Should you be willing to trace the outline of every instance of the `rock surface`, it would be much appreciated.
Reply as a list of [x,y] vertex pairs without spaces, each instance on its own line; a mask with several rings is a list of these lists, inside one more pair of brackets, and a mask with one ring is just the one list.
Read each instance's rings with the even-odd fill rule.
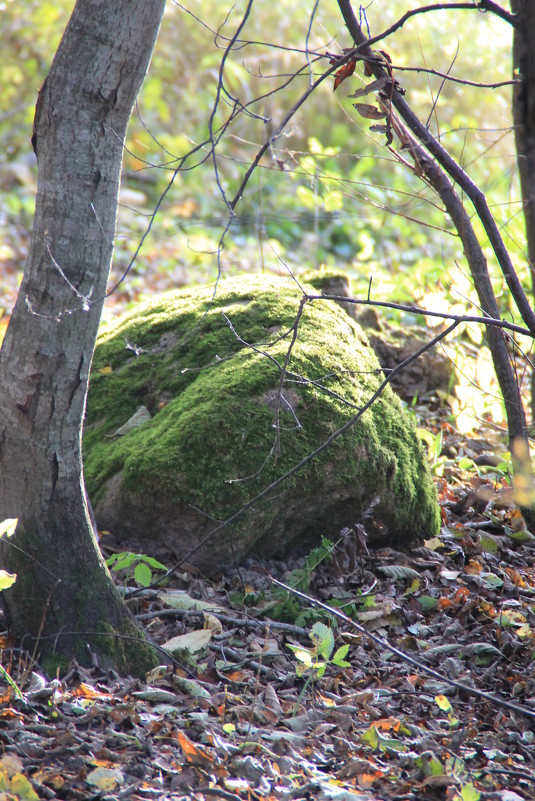
[[[389,371],[394,369],[429,342],[434,335],[423,326],[394,326],[382,321],[380,311],[377,307],[360,305],[340,300],[339,305],[363,328],[378,358],[381,367]],[[409,364],[392,379],[392,387],[401,398],[409,403],[429,393],[439,391],[447,395],[451,393],[453,387],[458,383],[454,363],[444,349],[444,344],[440,342],[437,346],[424,352],[417,360]],[[346,274],[332,271],[316,271],[305,276],[313,287],[324,295],[352,298],[353,294],[350,280]]]
[[[344,426],[370,398],[382,379],[377,359],[358,325],[334,303],[304,303],[294,343],[294,327],[300,311],[301,292],[292,280],[249,276],[220,282],[214,295],[214,286],[187,289],[167,294],[124,315],[100,335],[94,359],[84,437],[85,479],[99,529],[109,530],[115,543],[122,548],[171,559],[185,559],[209,574],[248,556],[264,556],[309,548],[324,535],[330,536],[364,519],[370,543],[407,544],[418,535],[435,536],[440,524],[436,493],[416,431],[389,387],[361,418],[317,457],[251,507],[237,522],[200,544],[219,523],[235,513]],[[286,371],[280,392],[281,372],[288,356]]]

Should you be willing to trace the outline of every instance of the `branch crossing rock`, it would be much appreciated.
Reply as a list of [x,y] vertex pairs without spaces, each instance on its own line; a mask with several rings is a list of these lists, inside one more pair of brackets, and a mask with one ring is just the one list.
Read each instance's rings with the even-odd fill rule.
[[[362,330],[340,307],[328,302],[305,302],[300,316],[302,293],[293,281],[274,277],[246,276],[168,293],[123,315],[100,334],[93,365],[84,438],[85,479],[99,528],[109,531],[117,546],[167,559],[183,559],[214,529],[314,450],[358,412],[384,379],[379,363]],[[307,550],[324,535],[335,536],[342,528],[364,523],[371,544],[407,545],[419,536],[432,537],[439,531],[440,519],[435,490],[420,441],[397,396],[387,387],[370,409],[326,450],[245,512],[235,524],[217,533],[189,559],[195,566],[210,574],[238,560]],[[150,416],[121,436],[113,436],[143,406]],[[291,346],[297,319],[299,333]],[[286,372],[280,380],[288,353]]]

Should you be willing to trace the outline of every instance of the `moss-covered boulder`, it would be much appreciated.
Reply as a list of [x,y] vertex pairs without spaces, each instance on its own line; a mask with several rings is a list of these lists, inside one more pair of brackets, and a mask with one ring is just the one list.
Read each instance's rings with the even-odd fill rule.
[[[381,366],[385,370],[392,371],[429,342],[430,337],[424,326],[412,325],[393,325],[381,320],[380,310],[373,306],[364,306],[340,300],[339,304],[364,330],[375,352]],[[401,398],[410,403],[416,397],[420,398],[430,392],[450,394],[452,389],[458,382],[454,363],[442,344],[421,354],[419,358],[406,366],[393,378],[391,386]],[[353,298],[351,282],[347,274],[331,270],[308,272],[303,278],[321,294],[341,298]]]
[[376,357],[357,324],[340,307],[321,301],[304,304],[294,339],[302,294],[291,280],[248,276],[220,282],[214,295],[213,286],[171,292],[122,316],[100,334],[93,365],[84,438],[86,484],[99,528],[110,531],[116,543],[129,549],[170,558],[184,558],[210,573],[249,554],[266,555],[309,547],[323,535],[334,535],[365,517],[371,543],[408,543],[418,535],[433,536],[440,527],[436,493],[413,425],[388,387],[356,423],[313,460],[255,504],[234,525],[214,535],[205,546],[188,556],[220,521],[227,519],[343,427],[369,399],[382,379]]

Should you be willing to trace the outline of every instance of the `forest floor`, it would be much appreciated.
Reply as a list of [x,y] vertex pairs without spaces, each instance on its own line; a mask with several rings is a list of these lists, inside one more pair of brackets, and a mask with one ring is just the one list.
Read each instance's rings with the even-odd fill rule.
[[[353,530],[343,532],[334,548],[321,547],[302,562],[253,565],[212,581],[187,572],[176,574],[164,588],[130,595],[129,606],[160,646],[178,636],[175,667],[157,669],[143,681],[73,664],[66,677],[46,677],[35,662],[4,643],[3,662],[18,689],[4,682],[0,714],[0,798],[229,800],[320,799],[375,801],[437,799],[452,801],[518,801],[535,797],[535,538],[527,532],[513,500],[507,477],[491,464],[499,446],[494,428],[481,429],[476,440],[460,436],[446,419],[448,412],[430,399],[415,408],[421,424],[432,433],[444,432],[437,484],[444,521],[440,537],[421,542],[406,552],[369,550]],[[334,608],[331,614],[271,583],[271,575]],[[349,617],[336,618],[340,609]]]
[[[158,669],[141,681],[102,670],[97,663],[89,670],[73,664],[66,676],[46,677],[36,662],[3,639],[0,715],[0,799],[150,799],[255,801],[259,799],[331,799],[335,801],[479,801],[516,801],[535,798],[535,543],[514,503],[506,468],[495,455],[506,448],[504,433],[483,422],[475,438],[458,433],[448,408],[431,395],[414,407],[420,426],[430,433],[435,444],[435,469],[443,523],[440,536],[420,542],[405,552],[368,549],[359,531],[344,531],[332,547],[322,546],[305,560],[253,565],[211,581],[189,572],[176,573],[163,589],[130,593],[128,604],[160,647],[174,640],[175,666]],[[271,582],[270,575],[333,608],[331,613]],[[16,285],[8,270],[3,279],[15,298]],[[118,307],[133,298],[117,294]],[[5,290],[6,309],[12,296]]]

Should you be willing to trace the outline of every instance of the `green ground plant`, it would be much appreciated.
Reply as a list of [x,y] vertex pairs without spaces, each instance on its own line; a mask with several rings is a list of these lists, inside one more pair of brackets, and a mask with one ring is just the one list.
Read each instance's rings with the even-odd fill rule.
[[[277,585],[273,585],[268,591],[263,593],[261,598],[253,597],[244,599],[244,603],[261,603],[262,614],[269,614],[270,618],[291,623],[303,627],[309,626],[319,619],[324,620],[328,617],[325,612],[303,604],[297,596]],[[311,581],[319,565],[330,563],[337,548],[337,543],[322,536],[321,545],[310,550],[302,566],[294,569],[285,577],[285,583],[290,587],[309,594]],[[335,625],[334,619],[329,619],[330,625]]]
[[293,652],[298,663],[296,669],[299,676],[306,674],[314,675],[318,678],[322,679],[329,664],[339,667],[349,667],[350,663],[345,660],[349,650],[349,645],[340,646],[334,653],[335,639],[332,628],[318,621],[312,627],[309,635],[314,647],[308,649],[303,647],[289,644],[286,646]]
[[148,587],[153,583],[154,577],[154,572],[167,572],[167,567],[163,564],[154,558],[144,554],[138,554],[126,551],[114,554],[106,560],[108,568],[126,583],[130,580],[134,580],[139,587]]
[[350,645],[344,644],[335,650],[335,636],[332,628],[319,621],[310,628],[309,636],[313,644],[311,648],[306,648],[300,645],[286,644],[293,653],[296,660],[296,672],[299,677],[305,677],[305,682],[297,703],[296,708],[306,693],[311,683],[322,679],[328,666],[340,668],[348,668],[352,664],[346,660]]

